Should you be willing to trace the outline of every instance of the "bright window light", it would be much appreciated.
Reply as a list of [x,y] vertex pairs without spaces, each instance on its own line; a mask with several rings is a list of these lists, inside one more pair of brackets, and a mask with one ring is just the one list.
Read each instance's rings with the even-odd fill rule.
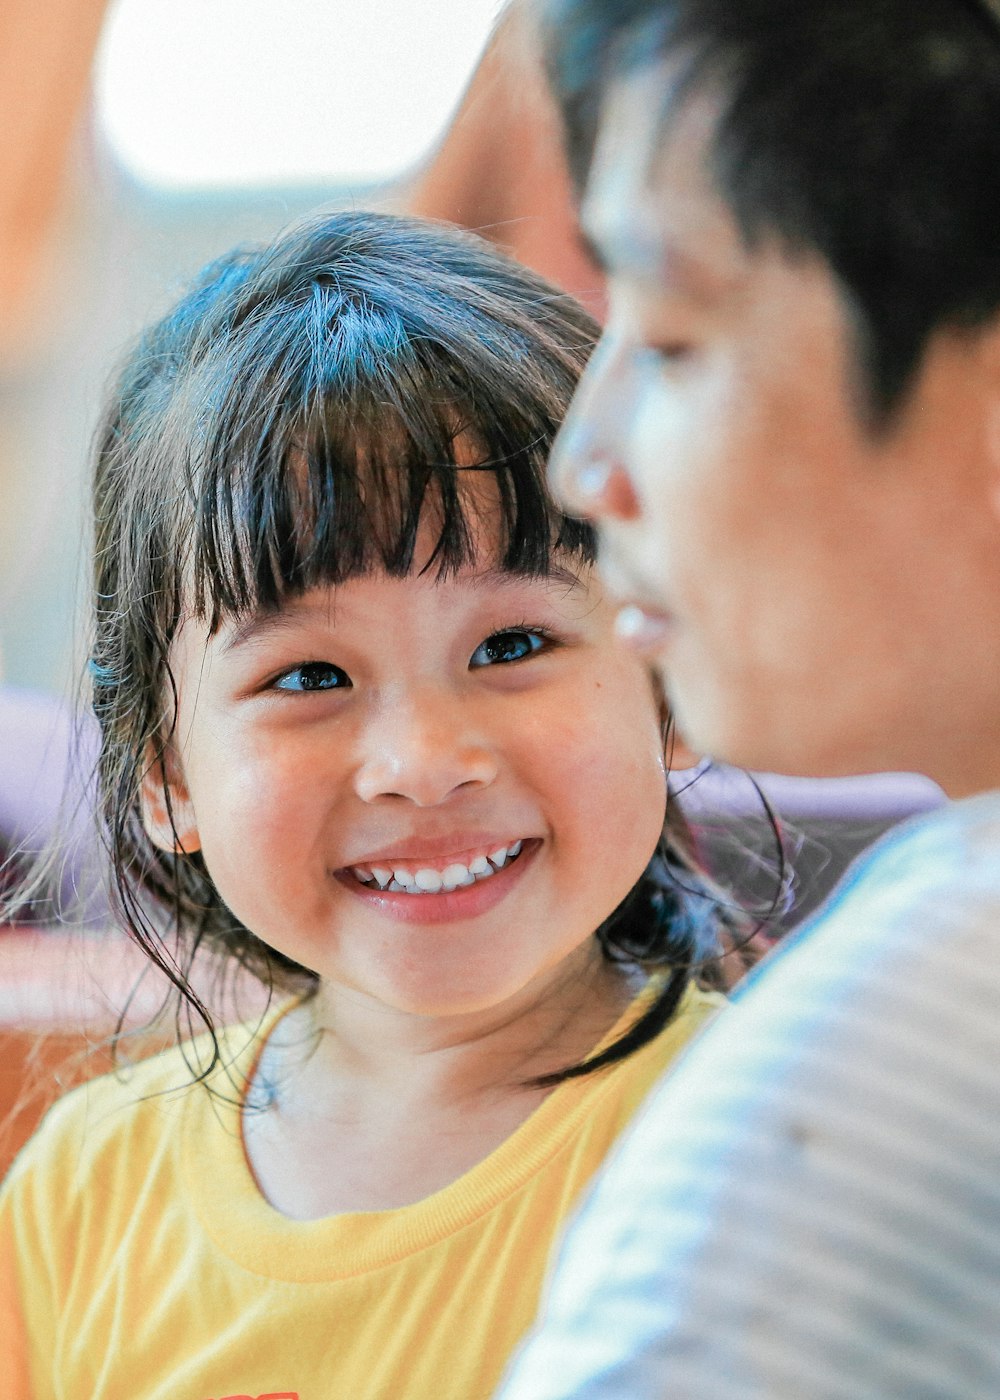
[[501,0],[117,0],[110,8],[97,61],[95,102],[98,127],[121,164],[142,183],[177,192],[212,188],[287,185],[362,185],[397,177],[425,155],[442,131],[474,67],[501,6]]

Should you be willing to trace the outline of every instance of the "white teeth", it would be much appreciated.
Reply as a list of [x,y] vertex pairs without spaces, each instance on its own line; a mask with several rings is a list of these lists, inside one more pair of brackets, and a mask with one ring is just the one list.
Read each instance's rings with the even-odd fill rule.
[[442,880],[443,888],[448,891],[475,883],[475,876],[473,871],[462,864],[457,862],[446,867],[442,874]]
[[414,874],[414,883],[419,890],[429,893],[436,893],[441,890],[443,882],[442,874],[431,868],[421,868]]
[[467,865],[460,862],[453,862],[440,871],[432,867],[423,867],[413,872],[403,868],[355,866],[351,868],[353,874],[361,883],[391,892],[415,895],[452,891],[489,878],[520,853],[524,844],[520,839],[508,847],[502,847],[485,855],[476,856]]

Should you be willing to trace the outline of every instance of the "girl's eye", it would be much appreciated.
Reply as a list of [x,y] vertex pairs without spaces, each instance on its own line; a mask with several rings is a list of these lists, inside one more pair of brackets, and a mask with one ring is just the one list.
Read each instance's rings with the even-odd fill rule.
[[346,673],[340,668],[330,663],[315,661],[299,665],[285,672],[273,682],[274,688],[287,691],[301,692],[310,691],[323,691],[350,687],[352,683]]
[[494,633],[477,647],[470,660],[470,668],[476,668],[520,661],[542,650],[546,642],[545,636],[537,631],[523,628],[505,630]]

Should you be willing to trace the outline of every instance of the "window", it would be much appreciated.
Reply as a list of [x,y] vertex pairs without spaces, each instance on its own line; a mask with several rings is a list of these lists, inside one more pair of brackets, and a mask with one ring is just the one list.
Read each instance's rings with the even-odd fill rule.
[[429,150],[449,118],[484,46],[502,0],[117,0],[111,5],[97,60],[95,100],[97,129],[129,176],[147,185],[177,193],[268,186],[360,187],[400,176]]

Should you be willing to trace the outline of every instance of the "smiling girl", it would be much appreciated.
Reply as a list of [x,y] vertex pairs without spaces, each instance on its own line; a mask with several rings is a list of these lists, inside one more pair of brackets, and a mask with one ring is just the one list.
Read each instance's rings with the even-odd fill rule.
[[470,236],[386,217],[350,213],[308,223],[266,249],[228,256],[136,348],[114,393],[98,449],[93,662],[104,816],[123,923],[202,1015],[185,975],[200,947],[219,950],[281,993],[261,1021],[198,1039],[65,1098],[19,1160],[5,1189],[0,1220],[0,1292],[8,1395],[158,1400],[263,1397],[471,1400],[489,1395],[534,1314],[553,1237],[645,1092],[715,1003],[691,983],[691,966],[712,952],[723,916],[694,867],[665,783],[663,710],[643,664],[613,643],[613,613],[593,575],[590,528],[557,512],[544,486],[545,459],[597,330],[577,305]]

